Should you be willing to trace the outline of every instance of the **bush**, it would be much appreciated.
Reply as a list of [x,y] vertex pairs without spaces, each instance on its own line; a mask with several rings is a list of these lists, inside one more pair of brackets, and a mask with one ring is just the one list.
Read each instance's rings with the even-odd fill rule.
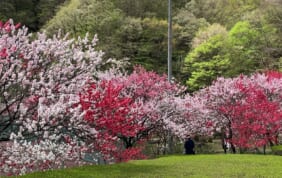
[[277,146],[272,146],[271,149],[272,149],[272,153],[275,155],[279,155],[282,156],[282,145],[275,145]]

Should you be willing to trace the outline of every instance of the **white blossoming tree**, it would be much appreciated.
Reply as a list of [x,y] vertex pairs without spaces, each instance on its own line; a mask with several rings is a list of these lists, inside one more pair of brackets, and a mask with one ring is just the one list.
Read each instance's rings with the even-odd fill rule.
[[73,107],[79,100],[78,93],[88,80],[92,79],[94,74],[99,73],[99,68],[109,62],[102,59],[103,53],[95,50],[96,41],[96,37],[91,41],[88,40],[87,36],[83,39],[68,39],[67,36],[61,38],[60,34],[53,36],[53,38],[48,38],[44,32],[34,35],[27,32],[27,27],[20,28],[11,21],[4,23],[0,22],[0,135],[2,140],[10,140],[8,147],[2,147],[0,154],[0,172],[5,172],[5,174],[20,174],[30,170],[42,170],[62,166],[65,160],[79,161],[81,156],[81,151],[85,150],[84,143],[88,137],[95,137],[95,130],[89,127],[82,117],[83,115],[79,107]]

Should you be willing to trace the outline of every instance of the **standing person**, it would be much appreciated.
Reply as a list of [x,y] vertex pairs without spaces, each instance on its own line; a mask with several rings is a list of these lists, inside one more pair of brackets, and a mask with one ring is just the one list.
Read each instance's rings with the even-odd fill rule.
[[224,138],[221,139],[222,143],[222,147],[224,151],[225,155],[227,152],[227,148],[228,150],[226,139]]
[[190,135],[189,134],[185,142],[184,146],[185,150],[185,154],[195,154],[194,149],[195,145],[193,140],[192,140]]

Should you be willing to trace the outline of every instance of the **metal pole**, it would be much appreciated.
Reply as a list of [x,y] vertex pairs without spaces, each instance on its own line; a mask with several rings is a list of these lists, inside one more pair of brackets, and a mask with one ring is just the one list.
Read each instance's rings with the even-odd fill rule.
[[[168,0],[168,81],[171,82],[172,76],[172,67],[171,63],[172,59],[172,26],[171,9],[171,0]],[[173,139],[171,131],[168,131],[168,153],[171,154],[173,153]]]
[[171,82],[172,74],[172,68],[171,64],[172,56],[172,25],[171,10],[171,0],[168,0],[168,81]]

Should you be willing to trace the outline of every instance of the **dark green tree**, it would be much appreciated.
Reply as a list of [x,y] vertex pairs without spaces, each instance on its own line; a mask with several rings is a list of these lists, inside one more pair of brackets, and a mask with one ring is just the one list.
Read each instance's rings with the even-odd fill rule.
[[69,0],[1,0],[0,3],[0,20],[5,21],[9,19],[13,19],[15,22],[19,22],[24,25],[28,27],[30,31],[38,31],[42,26],[44,24],[55,15],[56,11],[60,5]]
[[238,21],[242,20],[242,16],[247,12],[254,10],[259,7],[264,0],[191,0],[186,4],[186,8],[196,16],[196,17],[201,18],[205,18],[210,24],[217,23],[224,25],[229,29]]

